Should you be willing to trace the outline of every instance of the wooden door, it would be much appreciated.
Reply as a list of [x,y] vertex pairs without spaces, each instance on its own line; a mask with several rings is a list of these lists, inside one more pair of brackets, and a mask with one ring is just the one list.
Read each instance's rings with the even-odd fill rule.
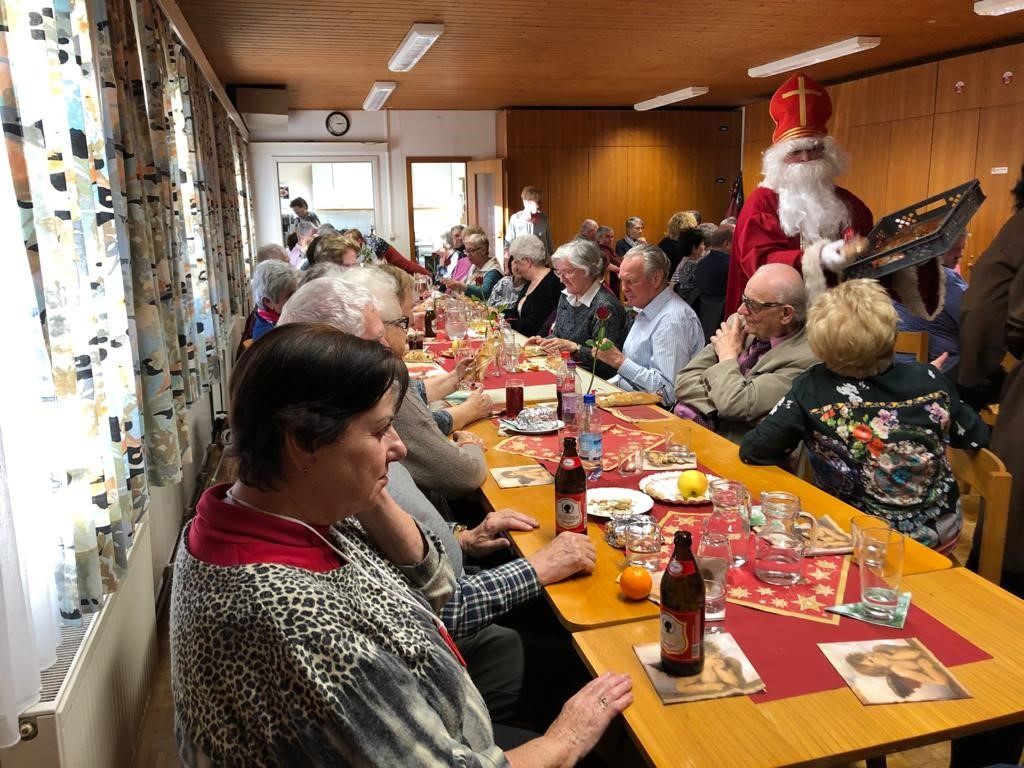
[[501,262],[503,253],[504,229],[507,218],[507,210],[505,196],[504,160],[500,158],[468,161],[466,169],[468,224],[481,227],[487,235],[491,246],[491,253]]

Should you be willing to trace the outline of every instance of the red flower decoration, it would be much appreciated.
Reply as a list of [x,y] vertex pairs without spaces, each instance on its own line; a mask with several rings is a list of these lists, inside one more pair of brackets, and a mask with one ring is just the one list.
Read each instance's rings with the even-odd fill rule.
[[885,445],[879,438],[873,437],[867,445],[868,452],[874,457],[877,457],[884,451]]
[[858,440],[862,442],[867,442],[871,440],[873,436],[873,432],[867,425],[859,424],[852,431],[853,436]]
[[596,309],[595,315],[598,319],[603,321],[608,319],[611,313],[609,308],[606,306],[601,306]]
[[477,286],[482,286],[483,282],[483,276],[481,275],[477,275],[479,276],[476,276],[474,281]]

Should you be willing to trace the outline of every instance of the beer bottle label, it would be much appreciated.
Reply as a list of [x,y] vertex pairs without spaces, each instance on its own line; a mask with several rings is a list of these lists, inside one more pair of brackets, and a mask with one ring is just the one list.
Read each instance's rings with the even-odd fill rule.
[[675,611],[662,607],[661,614],[661,651],[664,657],[676,662],[691,662],[700,659],[702,651],[702,637],[699,636],[701,611]]
[[556,497],[556,533],[568,530],[573,532],[586,533],[586,494],[581,494],[563,494]]
[[696,567],[694,563],[690,561],[679,561],[674,559],[669,563],[668,572],[672,576],[683,576],[692,574],[696,572]]

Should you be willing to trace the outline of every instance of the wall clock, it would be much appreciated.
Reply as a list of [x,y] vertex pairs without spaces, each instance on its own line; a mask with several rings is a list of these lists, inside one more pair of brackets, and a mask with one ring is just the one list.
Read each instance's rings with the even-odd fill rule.
[[333,111],[326,117],[326,128],[328,132],[334,136],[338,137],[342,136],[348,132],[350,128],[350,120],[348,116],[342,112],[338,111]]

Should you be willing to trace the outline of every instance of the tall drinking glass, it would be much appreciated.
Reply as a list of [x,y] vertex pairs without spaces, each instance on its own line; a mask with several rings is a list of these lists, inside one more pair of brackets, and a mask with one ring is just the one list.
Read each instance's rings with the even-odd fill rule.
[[468,323],[467,314],[465,308],[459,305],[452,303],[447,308],[445,322],[445,331],[449,338],[453,340],[461,340],[466,337],[468,330]]
[[695,556],[705,583],[705,621],[719,621],[725,619],[727,579],[728,571],[732,561],[732,553],[728,537],[724,534],[705,532],[702,536]]
[[741,566],[749,559],[750,519],[750,494],[740,482],[722,479],[711,482],[709,486],[709,493],[713,506],[713,510],[704,523],[703,533],[717,533],[726,535],[731,549],[731,560],[733,568]]
[[852,562],[860,562],[861,533],[866,529],[877,528],[887,529],[891,527],[888,521],[883,518],[871,515],[864,514],[851,517],[851,528]]
[[897,607],[904,560],[904,537],[899,533],[887,528],[868,528],[861,531],[860,567],[861,587],[861,602],[866,613],[882,620],[891,620]]
[[629,523],[626,528],[626,560],[628,565],[638,565],[652,572],[656,572],[659,568],[661,547],[663,542],[661,528],[653,518],[645,515],[636,518]]

